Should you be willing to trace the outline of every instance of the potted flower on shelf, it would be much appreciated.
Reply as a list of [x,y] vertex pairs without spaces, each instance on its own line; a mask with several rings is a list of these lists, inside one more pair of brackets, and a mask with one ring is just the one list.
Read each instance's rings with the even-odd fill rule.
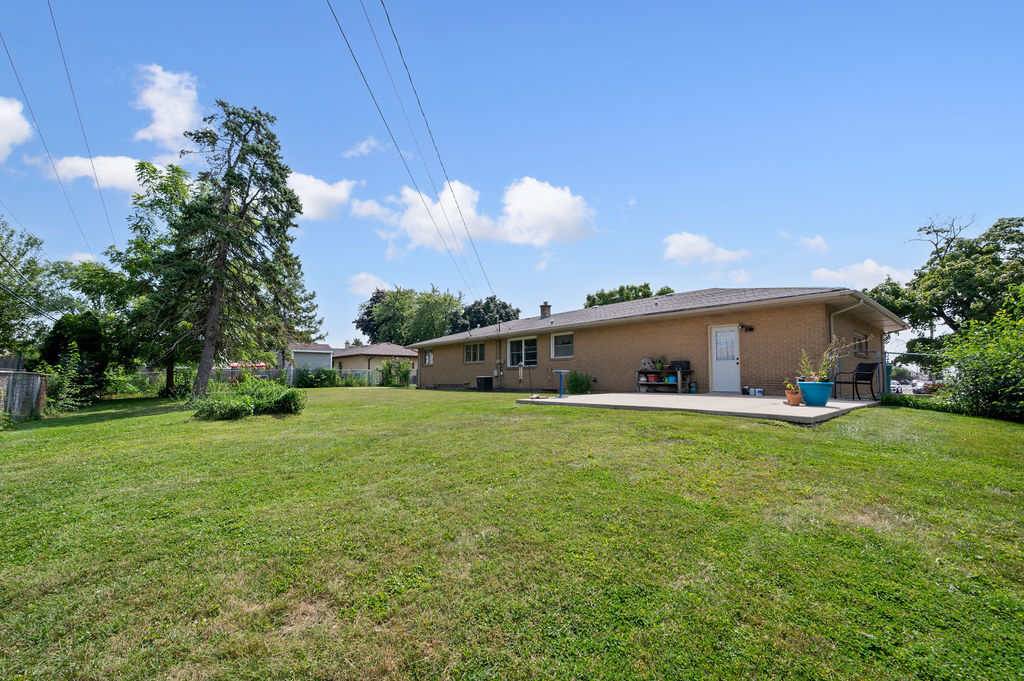
[[793,379],[793,382],[786,378],[785,385],[785,394],[789,404],[792,406],[798,406],[801,404],[803,397],[798,384],[797,383],[798,379]]
[[843,352],[855,344],[834,336],[829,344],[823,352],[819,361],[815,364],[804,349],[801,350],[800,375],[797,381],[804,402],[807,406],[820,407],[826,406],[830,397],[834,384],[830,379],[837,363]]

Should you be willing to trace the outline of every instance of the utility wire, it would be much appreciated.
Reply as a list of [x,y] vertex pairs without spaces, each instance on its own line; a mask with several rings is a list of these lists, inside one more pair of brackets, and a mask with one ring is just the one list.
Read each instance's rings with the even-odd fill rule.
[[34,286],[32,283],[17,267],[1,250],[0,252],[0,259],[7,263],[9,267],[25,281],[30,287]]
[[48,158],[56,179],[77,227],[90,254],[95,257],[89,244],[77,215],[73,208],[70,198],[58,172],[28,97],[17,70],[12,56],[1,31],[0,33],[0,42],[3,46],[33,122]]
[[116,240],[95,165],[93,155],[91,151],[70,72],[63,48],[53,10],[51,0],[47,0],[49,10],[56,38],[72,98],[77,116],[96,185],[110,234],[114,244],[116,247]]
[[0,284],[0,289],[2,289],[26,306],[39,314],[55,322],[57,321],[54,317],[38,308],[32,303],[14,292],[1,282]]
[[391,32],[400,56],[427,130],[450,191],[479,265],[492,296],[496,295],[485,269],[452,185],[448,172],[440,154],[436,140],[429,125],[421,100],[412,78],[410,71],[386,6],[384,0],[380,0],[383,9]]
[[471,288],[468,282],[458,266],[457,262],[428,206],[411,170],[384,115],[371,86],[368,81],[351,44],[346,35],[330,0],[325,0],[342,37],[350,53],[362,79],[403,165],[440,239],[467,288]]
[[[449,229],[454,244],[458,247],[458,239],[443,203],[441,195],[437,188],[432,174],[427,163],[410,120],[397,86],[367,10],[364,0],[359,0],[369,28],[376,45],[383,64],[401,109],[404,118],[426,174],[430,183],[433,192],[437,197],[439,206]],[[475,284],[468,261],[462,249],[457,248],[463,262],[464,267],[471,281]]]

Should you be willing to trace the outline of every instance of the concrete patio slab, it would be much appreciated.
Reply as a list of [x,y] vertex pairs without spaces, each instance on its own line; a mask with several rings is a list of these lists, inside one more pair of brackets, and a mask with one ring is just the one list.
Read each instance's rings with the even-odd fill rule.
[[516,404],[529,404],[549,406],[582,407],[647,411],[680,411],[707,414],[776,420],[807,425],[820,423],[860,408],[879,405],[878,401],[859,401],[831,399],[826,407],[790,406],[783,397],[761,397],[724,394],[614,393],[564,396],[564,398],[537,395],[516,400]]

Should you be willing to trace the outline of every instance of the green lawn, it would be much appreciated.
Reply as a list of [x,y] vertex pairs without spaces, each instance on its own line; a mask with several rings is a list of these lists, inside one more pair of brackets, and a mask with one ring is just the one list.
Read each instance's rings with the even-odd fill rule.
[[309,390],[309,406],[301,416],[198,423],[173,403],[157,400],[108,400],[73,416],[36,422],[0,436],[0,679],[538,678],[1024,678],[1024,426],[930,412],[889,408],[864,409],[812,429],[769,422],[683,414],[515,406],[513,396],[384,389]]

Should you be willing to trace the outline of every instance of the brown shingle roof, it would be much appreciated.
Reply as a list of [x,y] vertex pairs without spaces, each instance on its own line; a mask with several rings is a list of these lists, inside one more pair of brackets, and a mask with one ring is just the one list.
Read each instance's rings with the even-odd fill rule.
[[381,343],[371,344],[341,349],[334,349],[332,357],[363,356],[411,357],[417,357],[417,352],[397,344],[384,342],[386,343]]
[[[776,301],[781,303],[792,302],[802,297],[836,295],[864,296],[858,292],[842,287],[776,287],[772,288],[713,288],[677,293],[553,314],[544,318],[538,316],[505,322],[500,325],[493,325],[412,344],[413,348],[429,347],[443,344],[532,333],[655,315],[695,311],[704,309],[761,304]],[[895,321],[897,316],[888,313]]]
[[328,351],[332,350],[331,346],[327,344],[317,343],[289,343],[289,349],[292,351]]

